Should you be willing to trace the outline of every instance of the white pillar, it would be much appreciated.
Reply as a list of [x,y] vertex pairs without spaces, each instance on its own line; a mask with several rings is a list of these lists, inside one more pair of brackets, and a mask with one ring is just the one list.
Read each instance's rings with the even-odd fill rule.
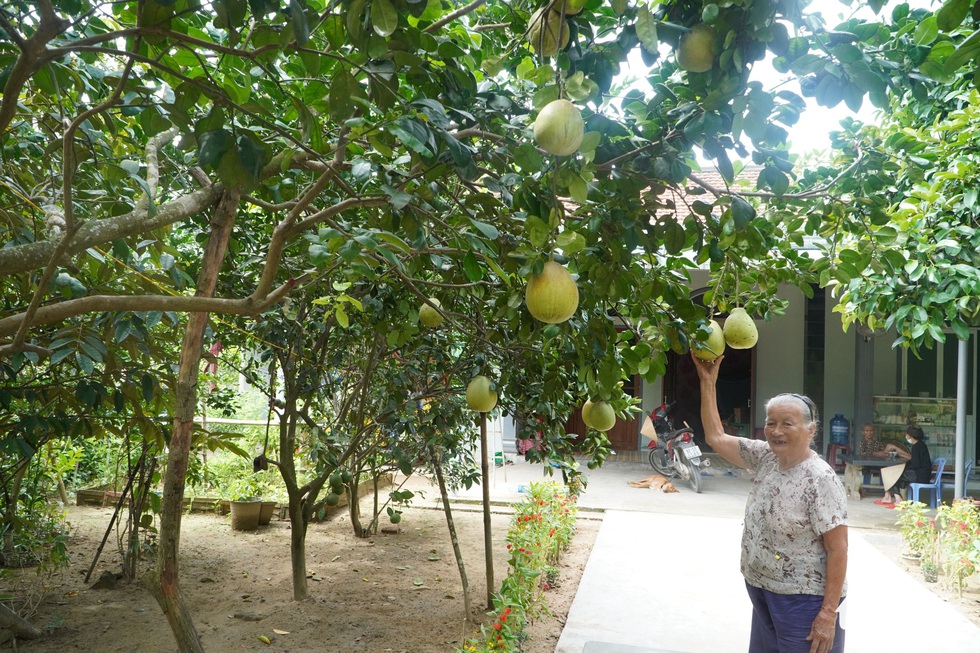
[[966,415],[968,399],[967,392],[968,344],[968,340],[960,339],[958,343],[957,390],[955,448],[954,500],[964,498],[965,480],[964,475],[965,453]]

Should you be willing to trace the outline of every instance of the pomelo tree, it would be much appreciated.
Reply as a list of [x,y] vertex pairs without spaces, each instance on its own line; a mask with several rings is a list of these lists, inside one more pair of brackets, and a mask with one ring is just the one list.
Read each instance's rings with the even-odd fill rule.
[[[665,369],[668,328],[706,336],[706,310],[690,300],[687,271],[696,264],[740,273],[709,299],[721,306],[734,294],[766,317],[783,310],[774,292],[784,282],[809,291],[811,261],[794,249],[806,233],[828,233],[831,214],[803,214],[803,201],[828,192],[821,186],[796,197],[789,193],[794,167],[783,145],[787,127],[799,120],[804,101],[793,92],[768,90],[750,76],[755,63],[771,52],[778,68],[804,79],[802,90],[824,104],[887,106],[889,91],[904,93],[921,66],[970,49],[930,46],[909,15],[829,27],[801,1],[744,0],[737,3],[586,1],[579,13],[557,12],[570,38],[552,54],[537,52],[527,38],[530,16],[545,3],[289,0],[94,2],[45,0],[0,9],[2,191],[0,348],[9,386],[50,368],[80,389],[79,370],[104,367],[84,329],[96,318],[131,325],[94,335],[105,347],[141,349],[149,331],[161,332],[164,317],[179,358],[162,356],[141,366],[167,366],[173,387],[123,399],[133,412],[151,400],[170,407],[159,561],[151,580],[182,652],[202,650],[179,585],[178,536],[202,353],[216,333],[215,315],[260,316],[318,281],[323,267],[342,262],[352,283],[394,279],[416,297],[394,306],[385,343],[395,348],[415,336],[418,303],[441,287],[455,289],[457,331],[499,376],[497,384],[508,410],[543,417],[547,443],[562,451],[561,421],[583,395],[627,409],[617,384],[625,374],[657,378]],[[581,295],[577,312],[559,326],[536,322],[522,304],[524,285],[556,259],[574,275]],[[558,98],[573,101],[584,116],[585,134],[576,152],[556,158],[537,148],[530,126],[541,109]],[[712,187],[697,175],[695,150],[713,160],[729,184],[739,166],[732,155],[749,155],[763,169],[754,190]],[[711,58],[684,72],[673,51],[683,36],[702,22],[712,28]],[[759,213],[748,199],[785,199],[779,210]],[[644,87],[628,89],[617,80],[627,70],[645,79]],[[585,446],[601,456],[604,438],[594,432]],[[40,413],[44,404],[32,397],[28,412]],[[321,293],[331,302],[341,293],[329,287]]]

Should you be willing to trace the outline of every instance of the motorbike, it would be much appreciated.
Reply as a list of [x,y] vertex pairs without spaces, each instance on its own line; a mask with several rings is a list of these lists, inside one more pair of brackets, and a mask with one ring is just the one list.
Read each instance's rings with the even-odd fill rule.
[[678,476],[689,482],[697,494],[702,492],[702,479],[699,468],[710,466],[710,460],[702,457],[702,452],[694,440],[693,430],[685,423],[684,427],[675,429],[670,414],[674,404],[662,405],[651,413],[650,417],[657,435],[648,445],[650,464],[656,472],[670,478]]

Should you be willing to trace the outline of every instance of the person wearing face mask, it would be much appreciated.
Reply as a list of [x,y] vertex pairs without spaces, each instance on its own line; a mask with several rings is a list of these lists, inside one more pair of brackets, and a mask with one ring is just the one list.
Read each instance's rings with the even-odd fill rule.
[[847,502],[844,488],[833,469],[811,448],[819,419],[813,401],[803,395],[787,393],[774,396],[766,403],[765,440],[753,440],[726,434],[717,407],[716,384],[722,357],[710,362],[692,356],[700,381],[702,422],[707,443],[715,452],[734,465],[755,471],[746,503],[741,546],[741,569],[752,606],[749,653],[843,653],[844,631],[838,612],[844,599],[848,552]]
[[903,448],[889,442],[885,449],[886,453],[895,452],[897,456],[908,461],[901,476],[891,488],[886,489],[884,496],[881,501],[882,505],[893,508],[895,503],[902,500],[901,491],[908,487],[909,483],[929,483],[932,475],[932,460],[927,446],[922,428],[916,425],[910,425],[906,428],[905,437],[910,449]]

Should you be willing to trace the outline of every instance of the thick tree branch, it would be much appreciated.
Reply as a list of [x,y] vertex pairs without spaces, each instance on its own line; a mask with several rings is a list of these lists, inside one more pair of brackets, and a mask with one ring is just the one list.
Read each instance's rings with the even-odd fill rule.
[[[135,210],[120,216],[87,222],[79,228],[78,232],[64,254],[69,256],[82,252],[91,247],[117,239],[144,233],[182,221],[215,204],[223,191],[223,186],[219,184],[195,191],[158,207],[157,211],[151,218],[145,210]],[[0,276],[15,274],[42,267],[50,260],[58,243],[49,239],[19,246],[0,248]]]
[[33,74],[52,59],[55,55],[47,50],[47,44],[65,30],[70,23],[57,17],[49,0],[41,0],[37,4],[41,19],[36,31],[26,40],[16,34],[16,30],[5,19],[2,25],[4,30],[21,48],[21,52],[11,69],[4,88],[0,105],[0,134],[6,133],[12,120],[16,114],[21,92],[24,86]]
[[[137,295],[124,296],[96,295],[57,303],[39,308],[34,315],[29,326],[53,323],[87,313],[123,311],[153,311],[202,312],[245,315],[257,315],[278,302],[296,285],[296,280],[291,280],[260,299],[253,296],[242,299],[233,299],[191,296]],[[19,329],[26,318],[26,313],[0,319],[0,337],[5,337]],[[0,354],[9,354],[12,350],[11,345],[0,347]]]
[[450,22],[462,16],[472,12],[486,3],[486,0],[474,0],[473,2],[445,16],[441,19],[425,28],[424,32],[432,33],[437,31]]

